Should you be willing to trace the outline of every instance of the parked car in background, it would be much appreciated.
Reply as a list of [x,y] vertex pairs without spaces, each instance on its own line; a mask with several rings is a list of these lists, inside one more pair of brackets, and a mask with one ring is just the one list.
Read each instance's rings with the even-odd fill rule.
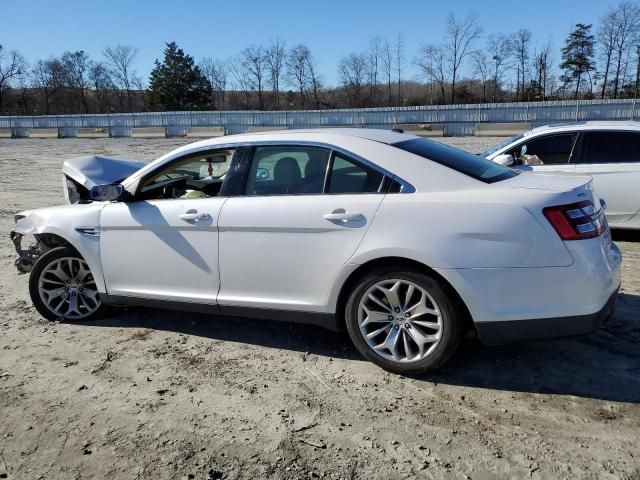
[[[185,145],[117,180],[126,168],[113,168],[116,160],[94,157],[66,162],[64,188],[73,188],[78,203],[19,212],[12,238],[19,256],[16,264],[21,272],[30,271],[29,291],[36,309],[49,320],[83,321],[100,316],[108,305],[145,305],[311,323],[334,329],[346,328],[356,348],[368,359],[390,371],[405,373],[430,371],[450,359],[467,328],[475,329],[485,344],[590,333],[611,313],[620,281],[621,254],[611,238],[598,197],[588,177],[526,175],[466,152],[414,136],[381,130],[325,129],[228,136]],[[24,235],[35,235],[36,245],[22,248]],[[121,183],[84,188],[98,180]]]
[[522,170],[528,170],[539,173],[557,173],[593,176],[594,188],[607,204],[606,215],[611,227],[623,229],[640,229],[640,122],[589,122],[558,124],[539,127],[509,139],[482,153],[481,156],[498,163]]

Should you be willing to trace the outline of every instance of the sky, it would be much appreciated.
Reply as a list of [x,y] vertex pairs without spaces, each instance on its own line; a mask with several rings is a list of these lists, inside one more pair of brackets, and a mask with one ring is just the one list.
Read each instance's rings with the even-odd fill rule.
[[533,32],[533,45],[552,39],[556,64],[563,41],[575,23],[595,23],[612,6],[618,3],[604,0],[483,0],[420,1],[408,0],[328,0],[313,2],[301,0],[260,1],[246,0],[209,1],[201,0],[130,0],[86,1],[0,0],[0,42],[6,49],[19,51],[32,63],[38,59],[61,55],[65,51],[85,50],[94,59],[102,58],[101,53],[105,46],[121,43],[133,45],[139,49],[136,64],[138,73],[146,80],[156,58],[161,57],[165,42],[174,41],[197,60],[206,57],[226,59],[235,55],[251,44],[268,44],[269,40],[278,37],[291,46],[303,43],[309,47],[327,84],[334,85],[338,83],[337,65],[341,58],[351,52],[365,51],[372,36],[377,35],[394,39],[401,33],[405,46],[405,55],[408,61],[407,78],[415,77],[417,73],[411,62],[421,44],[442,42],[447,14],[451,12],[462,18],[471,13],[477,16],[486,36],[493,33],[510,33],[524,27]]

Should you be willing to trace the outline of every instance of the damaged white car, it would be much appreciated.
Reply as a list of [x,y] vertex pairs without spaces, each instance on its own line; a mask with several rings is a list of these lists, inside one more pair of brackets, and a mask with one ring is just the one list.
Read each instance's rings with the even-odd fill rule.
[[[47,319],[86,320],[101,315],[109,305],[144,305],[310,323],[333,329],[346,328],[357,349],[368,359],[390,371],[406,373],[426,371],[440,366],[454,353],[465,331],[473,328],[485,344],[582,334],[595,330],[612,311],[620,281],[621,252],[612,241],[601,204],[587,177],[542,176],[518,172],[465,152],[417,137],[383,130],[327,129],[312,131],[284,131],[221,137],[184,146],[148,164],[92,156],[64,164],[64,184],[68,205],[18,212],[12,237],[18,252],[17,269],[30,273],[29,291],[36,309]],[[24,235],[35,235],[36,245],[22,248]]]

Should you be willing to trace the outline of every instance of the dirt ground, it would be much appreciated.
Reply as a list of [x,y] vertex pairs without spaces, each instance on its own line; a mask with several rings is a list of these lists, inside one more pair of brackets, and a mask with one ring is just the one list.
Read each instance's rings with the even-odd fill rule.
[[[8,237],[16,211],[62,203],[60,169],[63,158],[95,153],[149,160],[189,140],[131,139],[0,140],[0,440],[0,478],[31,479],[116,478],[256,479],[338,478],[347,479],[429,478],[640,479],[640,235],[616,235],[624,254],[623,289],[615,316],[596,333],[583,338],[488,349],[469,338],[452,361],[437,374],[412,378],[389,374],[360,358],[345,336],[312,327],[268,321],[234,319],[145,309],[122,311],[97,322],[82,324],[55,324],[44,321],[30,304],[26,276],[19,276],[13,266],[14,252]],[[476,152],[496,142],[495,138],[443,139]]]

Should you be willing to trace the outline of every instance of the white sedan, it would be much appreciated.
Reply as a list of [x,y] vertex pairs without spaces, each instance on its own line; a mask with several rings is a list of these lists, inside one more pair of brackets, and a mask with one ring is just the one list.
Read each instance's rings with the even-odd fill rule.
[[[368,359],[392,372],[411,373],[433,370],[451,358],[466,330],[474,329],[485,344],[590,333],[612,312],[620,280],[621,251],[612,242],[600,202],[587,177],[527,175],[451,147],[409,135],[383,130],[328,129],[305,131],[286,131],[221,137],[184,146],[144,166],[94,156],[65,163],[66,199],[78,203],[17,213],[13,238],[19,257],[16,263],[21,272],[30,271],[30,294],[37,311],[50,320],[85,320],[102,315],[108,306],[145,305],[311,323],[334,329],[346,328],[357,349]],[[22,248],[24,235],[34,235],[37,244]],[[110,184],[86,187],[101,181]]]
[[638,185],[640,181],[640,123],[628,121],[592,121],[548,125],[536,128],[507,140],[480,155],[493,161],[521,170],[529,170],[538,173],[552,173],[593,176],[595,190],[606,201],[607,207],[606,215],[611,227],[622,229],[640,229],[640,195],[638,195]]

